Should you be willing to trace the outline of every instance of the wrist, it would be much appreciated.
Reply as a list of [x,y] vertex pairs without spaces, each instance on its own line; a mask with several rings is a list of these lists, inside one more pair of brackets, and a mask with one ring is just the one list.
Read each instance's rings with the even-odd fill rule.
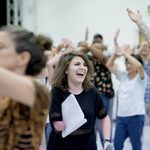
[[104,139],[103,144],[105,144],[107,142],[111,143],[111,140],[109,139]]
[[113,57],[116,58],[118,57],[117,53],[113,53]]
[[142,22],[144,21],[140,20],[135,23],[139,26],[140,26],[144,23]]

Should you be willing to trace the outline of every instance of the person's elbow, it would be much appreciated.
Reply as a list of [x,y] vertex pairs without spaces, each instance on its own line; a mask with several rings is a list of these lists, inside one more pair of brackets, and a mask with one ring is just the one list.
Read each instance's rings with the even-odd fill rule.
[[111,71],[111,69],[113,66],[114,65],[110,64],[107,60],[106,65],[107,69]]

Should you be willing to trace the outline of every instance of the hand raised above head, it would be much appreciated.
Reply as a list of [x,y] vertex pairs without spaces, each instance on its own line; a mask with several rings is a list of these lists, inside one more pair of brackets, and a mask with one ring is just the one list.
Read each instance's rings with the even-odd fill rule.
[[122,54],[121,47],[116,47],[114,53],[116,57],[118,57],[122,56]]
[[142,22],[142,16],[139,10],[136,11],[138,12],[133,12],[131,9],[127,8],[128,15],[133,22],[138,23]]
[[107,50],[107,45],[105,45],[101,43],[95,43],[93,44],[89,47],[94,47],[101,50]]
[[88,48],[89,44],[88,43],[84,41],[80,41],[78,44],[79,47]]
[[118,44],[118,40],[117,42],[118,38],[118,37],[120,33],[120,29],[118,29],[115,34],[114,39],[114,43],[116,47],[120,46]]
[[132,47],[128,44],[124,44],[123,46],[117,48],[116,53],[115,54],[120,56],[126,54],[124,53],[132,54],[133,52],[133,48],[130,48]]
[[85,31],[85,37],[84,41],[87,42],[88,40],[89,35],[89,31],[88,26]]

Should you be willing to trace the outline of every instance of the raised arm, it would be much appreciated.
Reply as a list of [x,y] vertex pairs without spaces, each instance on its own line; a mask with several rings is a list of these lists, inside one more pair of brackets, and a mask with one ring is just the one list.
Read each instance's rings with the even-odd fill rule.
[[54,70],[59,61],[61,56],[62,56],[62,52],[60,52],[53,57],[49,59],[46,66],[47,66],[48,74],[48,79],[50,85],[51,83],[53,73],[54,75]]
[[150,43],[150,28],[143,22],[141,13],[137,10],[137,12],[135,12],[131,11],[133,10],[127,9],[128,15],[133,22],[136,23],[139,29],[144,35],[149,43]]
[[32,107],[34,103],[35,99],[35,88],[32,80],[28,77],[27,77],[20,75],[14,73],[6,69],[0,67],[0,95],[2,96],[6,96],[10,97],[15,100],[19,102],[29,106]]
[[120,50],[122,54],[134,67],[137,71],[141,78],[144,79],[144,69],[142,65],[138,60],[133,57],[127,52],[126,51],[124,47],[123,47],[121,48],[120,49]]
[[85,31],[85,37],[84,41],[87,42],[88,41],[89,33],[88,26]]
[[117,68],[116,64],[114,63],[117,57],[120,57],[120,54],[118,52],[120,47],[119,46],[118,42],[118,38],[120,31],[120,29],[118,29],[115,34],[114,39],[115,52],[114,52],[108,60],[106,64],[106,66],[109,70],[111,73],[116,74]]
[[80,51],[84,52],[85,53],[91,52],[93,56],[97,58],[102,64],[105,64],[107,60],[107,57],[103,54],[103,50],[106,49],[106,46],[102,44],[98,43],[93,44],[89,46],[89,44],[87,42],[83,41],[81,42],[79,42]]
[[114,39],[114,44],[116,48],[119,47],[118,41],[118,37],[120,33],[120,29],[118,29],[115,34]]
[[106,64],[106,66],[109,70],[111,73],[116,74],[117,68],[116,64],[113,62],[115,61],[117,57],[115,53],[113,54],[112,54],[110,58],[108,60]]
[[81,51],[86,54],[87,53],[89,52],[89,42],[88,44],[89,31],[88,26],[85,31],[84,40],[79,42],[78,45],[78,46],[80,50]]
[[101,63],[105,65],[107,60],[107,57],[103,54],[103,50],[106,48],[105,45],[97,43],[94,43],[96,44],[91,44],[93,45],[89,46],[89,50],[93,55],[94,57],[98,59]]

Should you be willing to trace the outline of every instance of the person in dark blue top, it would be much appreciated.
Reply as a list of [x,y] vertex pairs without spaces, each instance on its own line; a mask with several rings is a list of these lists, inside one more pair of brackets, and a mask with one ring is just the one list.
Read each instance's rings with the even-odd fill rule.
[[[62,55],[53,75],[52,84],[52,92],[51,90],[52,97],[52,101],[51,110],[49,115],[52,126],[52,131],[49,140],[47,148],[49,150],[97,150],[96,142],[96,138],[94,128],[96,118],[100,119],[102,123],[102,128],[104,140],[104,150],[105,150],[108,145],[110,141],[111,125],[110,120],[103,105],[101,96],[96,88],[91,84],[90,79],[91,79],[92,67],[86,55],[78,51],[74,51],[69,53]],[[62,138],[62,132],[65,128],[65,123],[63,122],[62,115],[61,104],[70,94],[74,94],[87,120],[87,122],[65,138]]]

